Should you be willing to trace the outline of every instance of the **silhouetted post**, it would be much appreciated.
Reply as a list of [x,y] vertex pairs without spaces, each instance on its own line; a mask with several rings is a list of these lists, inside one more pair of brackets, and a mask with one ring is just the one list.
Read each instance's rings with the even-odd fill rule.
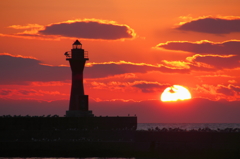
[[89,59],[86,53],[82,48],[82,44],[77,40],[72,45],[71,53],[70,55],[67,51],[65,54],[66,58],[69,62],[71,67],[72,75],[72,82],[71,93],[70,98],[69,109],[70,110],[66,111],[66,116],[69,117],[80,117],[93,116],[92,111],[88,111],[88,95],[84,95],[83,76],[83,72],[85,65],[86,61],[89,60]]

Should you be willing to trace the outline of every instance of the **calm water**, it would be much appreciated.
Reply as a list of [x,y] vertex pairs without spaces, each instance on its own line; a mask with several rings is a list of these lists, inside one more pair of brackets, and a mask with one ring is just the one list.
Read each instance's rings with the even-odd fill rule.
[[200,128],[209,128],[213,130],[221,129],[230,128],[240,128],[240,123],[139,123],[137,129],[138,130],[148,130],[150,128],[155,128],[157,127],[161,129],[164,128],[177,128],[189,130],[195,129],[196,130]]
[[52,157],[46,158],[36,157],[32,157],[24,158],[14,157],[10,158],[12,157],[8,158],[0,157],[0,159],[140,159],[138,158],[133,158],[135,157],[129,158],[113,158],[105,157],[107,158],[103,157],[105,158],[99,157],[95,157],[81,158],[72,158],[58,157],[60,158]]

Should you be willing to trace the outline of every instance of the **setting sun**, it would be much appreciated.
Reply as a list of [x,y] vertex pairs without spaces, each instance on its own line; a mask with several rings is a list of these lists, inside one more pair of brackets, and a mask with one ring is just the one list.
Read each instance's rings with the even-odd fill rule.
[[173,85],[173,86],[166,88],[161,95],[161,101],[166,102],[170,102],[174,101],[183,100],[191,99],[191,92],[190,94],[189,90],[182,86],[178,85]]

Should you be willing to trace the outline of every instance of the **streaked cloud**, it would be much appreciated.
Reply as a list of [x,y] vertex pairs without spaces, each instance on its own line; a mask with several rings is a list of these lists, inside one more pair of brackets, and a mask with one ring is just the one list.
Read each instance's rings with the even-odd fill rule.
[[[189,70],[180,68],[181,69],[175,68],[173,70],[173,68],[162,65],[153,65],[141,63],[134,63],[122,61],[118,62],[113,62],[97,63],[93,63],[95,64],[90,67],[87,67],[86,69],[86,73],[88,70],[89,74],[86,74],[85,78],[99,78],[109,76],[122,74],[129,73],[146,73],[150,71],[157,71],[167,73],[189,73]],[[94,74],[93,72],[94,69]]]
[[170,50],[180,51],[193,53],[204,54],[209,54],[228,55],[239,55],[240,53],[238,50],[240,50],[240,40],[232,40],[221,42],[213,42],[206,40],[203,40],[195,42],[183,41],[169,41],[165,43],[159,43],[156,47],[156,48],[160,48]]
[[131,86],[134,87],[139,88],[143,93],[147,93],[158,92],[163,92],[164,89],[172,85],[166,84],[161,84],[157,82],[149,82],[145,81],[141,81],[139,82],[133,82],[135,83]]
[[0,96],[7,96],[11,94],[12,94],[12,90],[8,89],[1,89],[0,92]]
[[[43,64],[38,60],[34,58],[28,57],[17,56],[8,54],[0,54],[0,74],[4,75],[0,79],[0,84],[27,84],[25,83],[31,84],[31,82],[39,82],[60,81],[71,80],[71,71],[69,67],[55,66],[47,65]],[[99,78],[118,75],[124,74],[128,75],[134,73],[146,73],[150,71],[156,71],[168,73],[189,73],[189,69],[179,69],[175,68],[173,69],[169,67],[162,65],[154,65],[142,63],[134,63],[121,61],[119,62],[92,63],[89,63],[85,69],[84,76],[86,78]]]
[[232,85],[234,84],[229,84],[228,86],[220,85],[218,85],[217,93],[221,93],[228,96],[234,96],[235,94],[236,98],[239,98],[240,100],[240,93],[239,95],[240,89],[240,87],[238,86]]
[[164,60],[165,66],[169,66],[168,67],[173,69],[176,68],[182,68],[183,70],[198,71],[204,71],[211,72],[219,70],[230,69],[235,69],[240,68],[240,56],[230,55],[224,55],[204,54],[195,54],[192,56],[186,57],[185,61],[170,61]]
[[38,82],[40,81],[35,82],[31,82],[31,84],[29,85],[34,86],[42,86],[40,87],[45,86],[54,86],[52,87],[58,86],[71,85],[70,81],[71,83],[70,79],[69,82],[56,81],[44,82]]
[[196,54],[191,57],[188,57],[185,59],[192,63],[191,64],[199,67],[203,67],[213,69],[230,69],[239,68],[240,66],[240,56],[226,55],[202,55]]
[[[144,74],[152,72],[158,72],[170,74],[189,74],[193,71],[202,71],[211,72],[219,70],[228,69],[234,69],[239,67],[239,63],[240,59],[238,56],[228,55],[204,55],[197,54],[186,58],[186,61],[163,61],[163,64],[157,64],[157,65],[142,63],[136,63],[123,61],[115,62],[91,63],[87,63],[84,72],[84,78],[89,79],[102,79],[104,78],[115,77],[117,82],[119,78],[124,78],[126,82],[131,82],[127,84],[133,85],[134,80],[140,80],[142,79],[136,78],[136,74]],[[7,54],[0,54],[0,74],[4,75],[0,79],[0,84],[25,84],[35,86],[56,86],[69,85],[69,81],[71,80],[71,71],[69,67],[45,65],[35,58],[29,57],[18,56]],[[103,83],[107,86],[100,85],[99,80],[94,82],[98,82],[91,86],[93,87],[105,88],[113,87],[117,88],[122,89],[124,83],[108,83],[112,81],[105,79],[107,80]],[[143,91],[154,91],[154,89],[160,89],[161,86],[155,85],[148,83],[137,83],[134,87],[140,89]]]
[[211,85],[207,84],[203,84],[201,85],[197,85],[195,89],[192,89],[192,92],[195,94],[197,94],[203,98],[205,98],[214,101],[222,100],[231,101],[240,101],[240,93],[239,95],[240,88],[238,85],[230,84],[225,85],[221,84],[217,84]]
[[52,95],[65,95],[67,94],[63,94],[58,91],[50,91],[36,90],[31,88],[29,89],[23,89],[19,88],[21,89],[0,89],[0,97],[4,97],[3,96],[7,97],[14,96],[15,100],[16,98],[16,96],[21,99],[23,95],[24,96],[27,96],[29,98],[31,96],[35,96]]
[[184,61],[170,61],[164,60],[162,61],[166,66],[176,69],[176,68],[179,69],[189,69],[190,68],[189,64],[191,63]]
[[89,85],[87,82],[87,86],[94,89],[108,90],[111,91],[121,90],[121,92],[135,92],[135,93],[139,92],[139,90],[144,93],[152,93],[157,92],[157,93],[161,92],[167,87],[172,86],[169,84],[164,84],[157,82],[150,81],[138,80],[136,79],[135,81],[131,82],[130,81],[126,82],[122,82],[121,80],[117,81],[105,82],[100,82],[94,81],[89,83]]
[[206,17],[202,17],[195,19],[191,19],[191,21],[180,23],[180,24],[177,28],[178,30],[189,31],[199,32],[203,33],[218,34],[228,34],[234,32],[240,32],[240,17],[218,17],[204,16]]
[[70,75],[70,72],[68,67],[51,66],[46,65],[42,65],[40,61],[34,58],[28,57],[9,55],[11,54],[0,54],[0,74],[2,75],[0,79],[0,84],[25,84],[34,81],[45,81],[43,82],[52,81],[60,81],[69,79]]
[[44,26],[43,25],[35,24],[30,24],[26,25],[12,25],[7,28],[20,29],[32,29],[33,30],[34,29],[39,30],[40,29],[44,29]]

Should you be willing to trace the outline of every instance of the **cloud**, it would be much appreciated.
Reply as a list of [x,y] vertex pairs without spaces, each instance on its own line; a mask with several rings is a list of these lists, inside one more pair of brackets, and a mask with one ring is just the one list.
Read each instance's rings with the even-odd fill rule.
[[158,92],[163,92],[164,89],[172,85],[166,84],[161,84],[157,82],[153,82],[139,81],[141,82],[136,82],[131,86],[134,87],[139,88],[143,93],[147,93]]
[[239,94],[240,90],[240,87],[239,86],[235,86],[231,84],[227,86],[221,85],[220,84],[217,90],[217,93],[221,93],[228,96],[234,96],[234,95],[239,98],[240,98]]
[[[143,63],[135,63],[123,61],[117,62],[89,63],[88,62],[86,66],[84,72],[84,78],[93,79],[105,78],[114,77],[122,78],[124,74],[124,79],[130,78],[129,75],[133,76],[135,74],[145,74],[151,72],[159,72],[173,74],[188,74],[192,71],[214,71],[222,69],[230,69],[239,67],[239,62],[240,60],[238,56],[226,55],[201,55],[197,54],[191,57],[187,57],[186,62],[181,63],[181,61],[164,61],[164,64],[155,65]],[[37,85],[69,85],[69,81],[71,80],[71,70],[69,67],[55,66],[45,65],[35,58],[29,57],[16,56],[4,53],[6,54],[0,54],[0,74],[2,75],[0,79],[0,84],[31,84],[32,86]],[[134,87],[138,88],[144,92],[150,91],[157,91],[162,86],[159,86],[154,83],[135,83]]]
[[[134,101],[115,100],[107,101],[98,101],[90,100],[90,108],[96,116],[118,116],[137,115],[138,119],[138,123],[172,123],[176,122],[181,123],[239,123],[240,119],[239,112],[240,112],[239,101],[232,102],[228,102],[223,100],[219,101],[211,101],[206,99],[196,98],[188,101],[164,103],[158,100]],[[62,100],[49,102],[30,100],[12,100],[0,99],[0,115],[28,115],[42,115],[55,114],[63,116],[68,108],[68,100]]]
[[168,84],[162,84],[158,82],[145,81],[141,80],[142,81],[135,81],[134,79],[134,82],[130,82],[130,81],[123,82],[119,81],[101,82],[94,81],[89,83],[88,86],[89,87],[96,89],[106,90],[111,91],[121,90],[121,92],[135,92],[135,93],[139,92],[139,90],[144,93],[151,93],[158,92],[156,93],[163,92],[164,89],[172,85]]
[[67,23],[53,24],[49,26],[48,26],[43,30],[39,31],[40,34],[49,35],[59,35],[67,37],[73,37],[87,39],[102,39],[113,40],[127,38],[133,38],[133,31],[126,25],[118,25],[114,24],[102,23],[95,21],[88,21],[90,22],[83,21],[79,21],[81,22]]
[[170,68],[174,69],[174,67],[181,68],[187,68],[183,70],[198,71],[204,71],[211,72],[219,70],[230,69],[236,69],[240,67],[240,56],[230,55],[220,55],[206,54],[204,55],[200,54],[196,54],[192,56],[186,58],[186,61],[170,61],[164,60],[163,62]]
[[221,86],[217,89],[217,93],[221,93],[228,96],[233,96],[234,95],[234,91],[233,90],[228,88],[229,87]]
[[[134,63],[122,61],[118,62],[112,62],[98,63],[94,63],[88,67],[86,68],[86,72],[90,72],[84,76],[87,78],[96,78],[105,77],[109,76],[122,74],[129,73],[146,73],[150,71],[157,71],[167,73],[189,73],[189,70],[180,68],[181,69],[168,67],[161,65],[154,65],[142,63]],[[94,74],[93,72],[94,70]]]
[[161,43],[156,46],[157,48],[161,48],[169,50],[173,50],[180,51],[195,53],[202,54],[209,54],[228,55],[239,55],[240,53],[238,50],[240,50],[240,41],[238,40],[232,40],[221,42],[213,42],[206,40],[203,40],[195,42],[181,41],[169,41],[165,43]]
[[23,84],[30,81],[44,81],[42,82],[49,81],[56,81],[69,80],[70,74],[69,68],[67,67],[51,66],[46,65],[42,65],[41,62],[36,59],[28,57],[16,56],[15,56],[8,54],[1,54],[0,57],[0,72],[1,76],[0,80],[0,84]]
[[30,96],[30,95],[38,93],[35,91],[37,90],[30,89],[32,90],[28,90],[24,89],[26,90],[18,90],[19,93],[26,96]]
[[191,57],[187,57],[186,59],[193,65],[195,65],[212,69],[231,69],[238,68],[240,63],[239,64],[240,59],[240,56],[225,55],[201,55],[197,54]]
[[67,82],[57,81],[51,81],[49,82],[31,82],[31,86],[61,86],[68,85],[66,86],[72,85],[70,83],[66,81]]
[[[240,95],[239,90],[240,92],[240,87],[236,85],[230,84],[212,84],[214,85],[208,84],[202,84],[200,85],[196,85],[196,88],[192,88],[191,91],[192,95],[193,93],[195,97],[199,97],[207,99],[216,101],[218,100],[235,101],[240,101]],[[215,79],[212,80],[220,80],[215,78]]]
[[[46,65],[42,64],[39,60],[29,57],[16,56],[8,54],[0,54],[0,74],[2,75],[0,79],[0,84],[26,84],[26,83],[39,81],[43,82],[56,81],[54,82],[60,81],[71,80],[71,71],[69,67],[55,66]],[[84,74],[84,78],[99,78],[117,75],[123,74],[136,73],[146,73],[149,71],[158,71],[168,73],[189,73],[189,70],[185,69],[174,69],[170,68],[160,65],[153,65],[141,63],[134,63],[122,61],[120,62],[93,63],[89,63],[85,69]]]
[[132,28],[125,24],[118,24],[117,22],[113,21],[104,20],[98,19],[85,19],[81,20],[77,19],[78,20],[70,20],[62,22],[57,23],[53,23],[45,26],[37,24],[29,24],[25,26],[17,25],[13,25],[8,27],[10,28],[17,29],[25,29],[24,31],[16,34],[10,34],[12,35],[4,34],[0,34],[0,36],[5,36],[25,38],[31,39],[33,38],[37,39],[54,40],[64,38],[71,38],[90,39],[113,40],[131,39],[135,37],[137,35],[136,34]]
[[12,90],[8,89],[1,89],[0,92],[0,96],[7,96],[11,94],[12,92]]
[[189,62],[179,61],[172,61],[162,60],[162,62],[163,62],[165,66],[167,66],[171,68],[185,69],[189,69],[190,68],[189,64],[191,64]]
[[236,19],[230,18],[232,19],[226,18],[219,18],[207,17],[203,17],[205,18],[201,18],[197,19],[184,23],[177,27],[178,30],[189,31],[199,32],[203,33],[218,34],[228,34],[234,32],[240,32],[240,18],[238,17],[234,18]]
[[29,24],[24,26],[22,25],[12,25],[7,28],[20,29],[27,29],[36,30],[36,31],[40,29],[44,29],[44,26],[37,24]]
[[55,95],[53,96],[59,95],[63,95],[63,96],[67,94],[61,93],[58,91],[50,91],[36,90],[31,88],[29,89],[25,89],[19,88],[17,89],[0,89],[0,98],[17,99],[26,99],[33,98],[37,99],[34,97],[38,96],[43,97],[45,95]]
[[239,57],[240,53],[238,50],[240,50],[240,41],[238,40],[232,40],[221,42],[213,42],[205,40],[201,40],[203,41],[192,42],[184,41],[169,41],[165,43],[161,43],[156,46],[156,48],[186,52],[194,53],[195,55],[186,58],[187,61],[170,61],[164,60],[165,66],[171,67],[183,68],[193,70],[212,71],[222,69],[230,69],[237,68],[239,67],[240,55]]

